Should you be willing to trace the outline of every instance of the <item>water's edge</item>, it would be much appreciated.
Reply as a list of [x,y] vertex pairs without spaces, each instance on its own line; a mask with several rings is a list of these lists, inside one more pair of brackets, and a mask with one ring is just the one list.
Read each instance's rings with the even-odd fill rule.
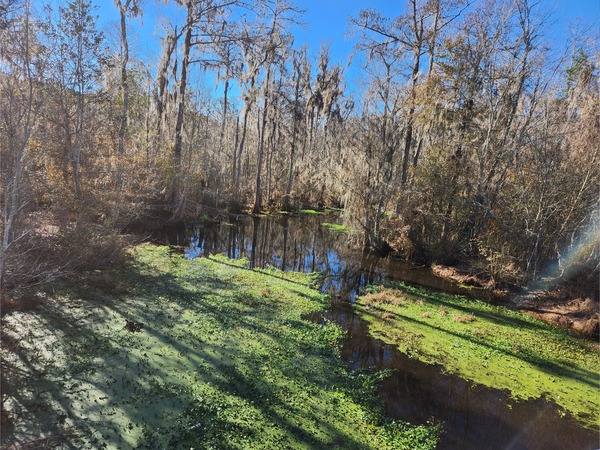
[[356,252],[346,246],[344,236],[332,232],[321,226],[322,222],[336,222],[336,217],[310,216],[293,218],[285,217],[245,218],[229,223],[198,227],[166,238],[168,243],[184,246],[186,257],[193,258],[219,253],[235,259],[247,257],[251,268],[271,266],[284,270],[324,273],[322,290],[331,296],[331,308],[327,313],[314,315],[308,318],[318,322],[329,320],[338,323],[347,332],[341,346],[342,357],[353,369],[372,370],[392,369],[393,373],[379,384],[379,396],[389,417],[420,424],[433,420],[444,423],[444,432],[439,448],[448,449],[482,448],[493,449],[592,449],[598,447],[598,434],[582,427],[568,415],[559,410],[554,402],[541,399],[515,402],[505,392],[474,384],[457,377],[445,374],[441,366],[429,365],[410,358],[392,346],[370,336],[367,323],[354,312],[353,300],[365,285],[388,280],[398,280],[445,292],[463,294],[472,293],[449,281],[436,276],[427,268],[417,267],[405,262]]

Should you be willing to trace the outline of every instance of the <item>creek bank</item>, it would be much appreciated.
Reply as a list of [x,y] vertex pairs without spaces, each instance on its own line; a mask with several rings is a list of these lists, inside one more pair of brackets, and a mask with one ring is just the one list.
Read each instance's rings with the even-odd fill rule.
[[[467,289],[474,288],[486,292],[485,297],[491,301],[509,306],[545,321],[572,330],[581,335],[598,340],[600,328],[600,305],[599,301],[567,284],[544,291],[527,291],[522,287],[512,283],[503,282],[499,283],[483,271],[474,267],[431,264],[431,270],[433,274],[445,280],[451,281]],[[173,213],[163,206],[154,208],[147,216],[135,220],[125,227],[125,231],[154,237],[166,234],[180,235],[193,226],[203,223],[208,224],[217,224],[235,218],[254,217],[250,214],[251,204],[228,212],[225,205],[210,206],[197,204],[190,210],[186,210],[186,214],[178,220],[173,220]],[[286,212],[273,206],[264,210],[263,216],[280,216],[325,215],[342,211],[338,208],[303,204]],[[383,241],[380,246],[374,249],[375,253],[382,256],[400,256],[403,252],[399,253]],[[352,233],[345,225],[328,221],[321,224],[333,232]],[[179,246],[181,242],[173,242]]]
[[434,449],[441,429],[437,426],[414,426],[404,422],[384,419],[375,397],[375,383],[382,375],[352,374],[340,358],[338,343],[343,333],[334,323],[315,324],[301,318],[328,306],[325,296],[311,286],[315,276],[272,269],[247,270],[247,260],[235,261],[219,256],[189,260],[165,247],[144,246],[136,247],[127,266],[111,271],[95,272],[78,286],[53,285],[35,310],[13,311],[2,318],[2,341],[15,343],[11,351],[3,344],[3,410],[2,449],[28,448],[48,443],[83,448],[313,448]]
[[[545,291],[529,291],[514,283],[497,282],[484,271],[472,267],[431,264],[431,272],[437,277],[455,283],[463,290],[462,294],[471,295],[468,291],[472,288],[474,297],[478,296],[496,304],[501,304],[525,313],[549,323],[569,329],[583,336],[597,341],[600,336],[600,304],[597,298],[595,299],[568,283]],[[252,217],[250,214],[238,214],[232,215],[222,209],[210,207],[202,208],[201,221],[195,220],[190,217],[178,222],[167,222],[162,229],[158,227],[152,230],[154,235],[163,233],[180,234],[192,224],[204,223],[215,224],[234,218]],[[266,210],[265,215],[277,216],[328,215],[342,210],[334,208],[305,207],[289,211],[281,211],[276,209]],[[328,219],[322,226],[333,232],[351,234],[351,230],[344,225]],[[373,249],[376,255],[393,257],[397,253],[384,241],[379,248]],[[246,211],[251,210],[248,205]]]
[[596,344],[529,316],[506,308],[458,296],[433,292],[399,283],[390,283],[385,286],[372,286],[356,302],[359,315],[368,321],[371,334],[412,357],[429,364],[441,364],[447,372],[478,384],[508,391],[512,398],[521,399],[547,398],[556,402],[564,413],[574,418],[585,426],[597,431],[600,424],[600,405],[598,400],[600,361]]
[[443,265],[431,265],[432,272],[439,277],[456,283],[467,288],[483,289],[488,292],[496,299],[495,303],[500,303],[548,323],[572,330],[582,336],[598,341],[599,335],[600,311],[600,303],[585,292],[570,283],[564,283],[548,290],[526,290],[515,285],[507,284],[497,284],[490,278],[479,272],[463,267],[454,267]]
[[600,304],[588,297],[576,297],[568,296],[564,298],[560,289],[549,291],[533,291],[524,296],[519,299],[519,303],[518,310],[549,323],[555,324],[561,327],[572,330],[581,335],[592,339],[598,344],[600,325]]

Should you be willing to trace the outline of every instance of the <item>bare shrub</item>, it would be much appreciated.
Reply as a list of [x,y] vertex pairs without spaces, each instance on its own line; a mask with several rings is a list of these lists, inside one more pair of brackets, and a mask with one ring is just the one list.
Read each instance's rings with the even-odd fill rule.
[[475,316],[471,314],[467,314],[463,315],[459,314],[454,314],[453,317],[457,322],[464,323],[470,323],[476,320]]

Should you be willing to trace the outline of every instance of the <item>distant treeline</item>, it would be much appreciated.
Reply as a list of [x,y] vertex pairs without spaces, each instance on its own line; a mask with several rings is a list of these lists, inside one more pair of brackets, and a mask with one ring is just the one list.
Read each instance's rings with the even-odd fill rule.
[[[121,21],[111,45],[98,28],[92,0],[72,0],[54,10],[52,2],[0,0],[0,96],[1,220],[0,275],[3,289],[47,282],[63,274],[112,261],[124,244],[121,232],[132,225],[164,219],[175,220],[203,215],[210,207],[234,212],[331,206],[343,207],[357,245],[392,249],[403,256],[428,262],[469,263],[499,281],[523,282],[543,276],[548,265],[555,265],[557,275],[568,275],[572,265],[586,276],[599,270],[600,101],[598,88],[599,38],[582,30],[560,51],[550,50],[544,34],[548,22],[539,2],[528,0],[406,0],[406,13],[392,19],[367,9],[348,22],[365,65],[362,88],[346,86],[344,65],[332,63],[327,46],[315,54],[293,42],[290,24],[303,20],[299,8],[285,0],[177,0],[171,7],[180,9],[180,21],[162,23],[160,59],[150,68],[130,50],[129,24],[145,13],[142,0],[114,0]],[[205,87],[217,79],[220,95]]]

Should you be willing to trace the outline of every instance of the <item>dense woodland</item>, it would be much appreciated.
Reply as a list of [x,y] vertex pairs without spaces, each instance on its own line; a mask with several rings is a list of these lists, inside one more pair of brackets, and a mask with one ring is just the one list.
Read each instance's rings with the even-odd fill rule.
[[583,282],[597,289],[600,222],[600,149],[599,46],[594,30],[574,29],[572,39],[557,50],[544,34],[552,18],[542,10],[542,2],[531,0],[407,0],[404,14],[392,19],[366,9],[347,24],[356,41],[354,58],[363,61],[361,86],[350,86],[345,77],[349,61],[333,61],[327,46],[313,50],[294,40],[291,29],[302,21],[302,9],[286,0],[174,0],[171,7],[180,9],[181,22],[162,22],[160,59],[149,65],[131,50],[130,28],[150,6],[139,0],[114,0],[121,21],[110,39],[98,28],[94,0],[72,0],[56,7],[56,1],[0,0],[0,113],[1,215],[0,278],[4,290],[33,285],[111,262],[127,244],[128,232],[145,224],[161,224],[222,214],[331,207],[341,208],[352,232],[349,245],[392,250],[403,257],[422,261],[475,266],[495,280],[524,283],[546,275],[546,267],[554,265],[559,275],[570,276],[569,266],[575,265]]

